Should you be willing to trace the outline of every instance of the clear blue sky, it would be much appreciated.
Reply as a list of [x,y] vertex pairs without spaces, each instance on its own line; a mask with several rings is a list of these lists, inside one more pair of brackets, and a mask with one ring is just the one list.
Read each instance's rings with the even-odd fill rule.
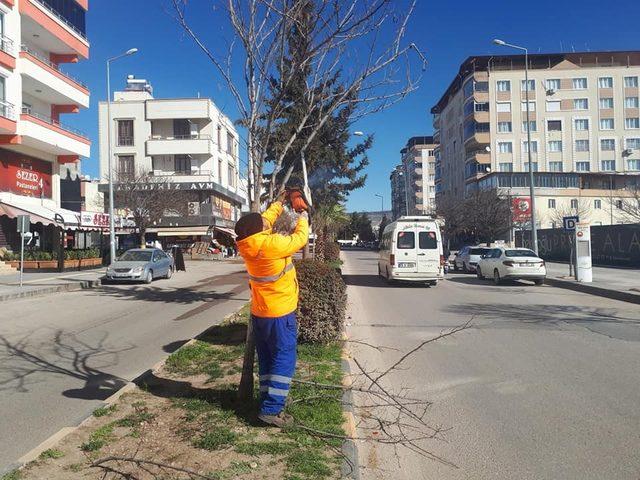
[[[408,30],[407,41],[415,41],[428,57],[429,65],[418,91],[403,102],[384,112],[363,120],[353,129],[375,134],[375,143],[369,154],[368,183],[363,189],[352,194],[348,204],[349,210],[378,210],[381,200],[373,195],[382,192],[388,209],[390,197],[389,172],[399,160],[399,151],[409,137],[432,134],[430,108],[437,101],[456,73],[461,62],[468,56],[509,52],[491,44],[491,39],[497,37],[529,47],[532,52],[552,52],[578,50],[640,50],[640,0],[615,0],[608,2],[589,0],[537,0],[532,3],[503,0],[481,2],[468,0],[450,1],[418,0],[418,6]],[[97,102],[106,97],[105,59],[133,47],[141,49],[137,55],[115,62],[112,66],[112,89],[123,86],[126,75],[131,73],[151,81],[156,97],[208,96],[233,119],[237,118],[233,101],[207,59],[182,32],[170,15],[168,0],[92,0],[87,18],[88,36],[91,42],[90,59],[67,68],[70,73],[84,80],[91,88],[91,108],[76,115],[65,115],[62,120],[87,132],[93,141],[91,158],[84,161],[82,169],[85,174],[98,176]],[[209,11],[218,0],[192,0],[188,3],[199,11],[193,26],[210,42],[222,42],[226,36],[222,26],[214,23]]]

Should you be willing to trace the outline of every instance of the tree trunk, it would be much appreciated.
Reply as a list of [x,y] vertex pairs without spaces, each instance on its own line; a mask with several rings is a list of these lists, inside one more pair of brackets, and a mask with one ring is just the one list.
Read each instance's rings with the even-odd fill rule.
[[320,229],[317,235],[315,242],[315,250],[314,259],[320,261],[324,262],[326,258],[325,253],[326,237],[327,235],[325,229]]
[[250,317],[247,324],[247,328],[246,341],[243,362],[242,373],[238,391],[238,398],[240,401],[249,402],[253,397],[254,378],[253,372],[255,353],[255,344],[253,334],[253,319]]
[[146,228],[140,228],[140,248],[145,248],[146,246]]

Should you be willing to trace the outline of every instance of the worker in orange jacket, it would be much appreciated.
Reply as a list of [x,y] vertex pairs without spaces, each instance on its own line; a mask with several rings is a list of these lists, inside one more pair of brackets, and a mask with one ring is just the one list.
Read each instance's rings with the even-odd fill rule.
[[235,227],[238,251],[245,261],[249,276],[251,291],[251,317],[259,364],[260,394],[260,407],[259,418],[265,423],[282,427],[292,422],[291,417],[283,413],[296,363],[297,331],[296,313],[299,291],[295,268],[291,256],[306,245],[309,235],[308,208],[300,191],[295,191],[286,198],[300,215],[294,231],[290,236],[272,232],[272,225],[283,212],[284,193],[263,214],[251,213],[239,219]]

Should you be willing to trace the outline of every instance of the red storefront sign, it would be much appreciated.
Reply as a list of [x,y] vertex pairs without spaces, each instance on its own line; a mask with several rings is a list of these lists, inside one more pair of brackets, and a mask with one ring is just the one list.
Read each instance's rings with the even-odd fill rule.
[[80,216],[81,220],[81,226],[86,227],[90,227],[109,228],[109,214],[98,212],[82,211]]
[[531,206],[530,197],[516,197],[512,199],[512,218],[514,222],[522,222],[530,220],[531,214]]
[[6,150],[0,150],[0,191],[7,191],[18,195],[43,198],[51,198],[52,194],[52,168],[51,163],[27,156],[19,154]]

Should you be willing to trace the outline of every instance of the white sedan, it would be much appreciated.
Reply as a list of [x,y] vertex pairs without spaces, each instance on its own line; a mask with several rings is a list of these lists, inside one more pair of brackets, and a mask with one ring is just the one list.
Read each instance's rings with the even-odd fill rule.
[[504,280],[528,280],[532,281],[537,285],[543,285],[546,275],[545,261],[538,257],[536,253],[529,249],[523,248],[510,248],[501,247],[497,248],[493,248],[481,257],[476,270],[478,279],[492,278],[495,284],[499,284]]

